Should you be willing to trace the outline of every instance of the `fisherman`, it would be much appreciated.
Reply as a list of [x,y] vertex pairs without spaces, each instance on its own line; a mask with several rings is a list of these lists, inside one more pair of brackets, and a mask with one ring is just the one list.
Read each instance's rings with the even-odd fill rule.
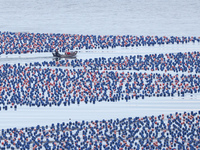
[[58,51],[58,49],[56,49],[55,54],[55,56],[59,57],[60,55]]
[[65,55],[70,55],[71,53],[70,54],[69,49],[65,51]]

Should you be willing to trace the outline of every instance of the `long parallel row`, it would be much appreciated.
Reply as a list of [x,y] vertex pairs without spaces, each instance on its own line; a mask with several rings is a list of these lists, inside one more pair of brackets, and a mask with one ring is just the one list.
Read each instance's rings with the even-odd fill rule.
[[81,68],[89,70],[121,70],[148,71],[162,71],[169,72],[167,71],[180,72],[184,72],[193,73],[191,72],[199,73],[200,71],[200,53],[195,51],[193,52],[184,53],[180,52],[178,53],[160,54],[138,55],[131,56],[133,55],[127,56],[121,56],[110,58],[101,57],[92,59],[93,58],[83,60],[81,59],[70,60],[52,61],[48,61],[50,62],[45,61],[41,63],[36,62],[32,64],[32,63],[29,65],[44,67],[50,67],[54,66],[59,67],[64,66],[66,67]]
[[[43,65],[35,62],[36,66],[31,65],[20,65],[20,63],[16,65],[5,64],[0,67],[0,74],[1,78],[0,83],[0,101],[1,107],[6,110],[9,107],[17,108],[17,105],[36,106],[38,107],[43,106],[62,105],[79,104],[82,102],[89,103],[94,103],[104,101],[117,101],[125,99],[126,100],[142,98],[154,96],[160,97],[173,96],[185,96],[185,94],[200,93],[200,76],[197,74],[182,75],[178,74],[160,73],[132,72],[117,71],[113,70],[109,71],[101,70],[73,69],[73,70],[62,67],[58,68],[40,67]],[[197,62],[191,61],[195,64]]]
[[31,149],[36,150],[44,149],[51,150],[55,149],[64,150],[68,149],[87,150],[91,149],[98,150],[120,149],[133,150],[133,149],[140,150],[159,149],[166,150],[177,149],[194,150],[200,148],[200,130],[199,126],[200,118],[200,110],[199,112],[183,113],[177,113],[166,116],[162,114],[158,116],[151,116],[149,117],[145,116],[140,118],[138,117],[133,118],[131,117],[122,119],[98,120],[93,121],[89,122],[83,121],[79,122],[57,123],[56,125],[46,126],[26,127],[19,129],[14,128],[6,129],[2,129],[0,139],[1,140],[0,145],[0,149]]
[[124,36],[116,35],[107,35],[103,36],[99,35],[94,35],[62,34],[32,33],[26,33],[4,32],[0,32],[0,54],[14,54],[29,53],[52,52],[56,49],[58,49],[63,52],[67,50],[84,49],[96,49],[100,48],[103,49],[119,47],[123,47],[146,46],[153,46],[156,44],[160,45],[167,44],[182,44],[190,42],[200,42],[200,37],[186,37],[182,36],[182,37],[173,36],[169,37],[163,36],[164,37],[152,36],[142,36],[122,35]]

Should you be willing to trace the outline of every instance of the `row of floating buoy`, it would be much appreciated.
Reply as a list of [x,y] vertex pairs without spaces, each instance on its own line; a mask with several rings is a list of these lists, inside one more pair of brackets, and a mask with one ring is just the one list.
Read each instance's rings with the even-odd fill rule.
[[186,37],[184,36],[180,37],[174,36],[168,37],[164,36],[158,37],[160,36],[141,36],[125,35],[121,36],[117,35],[107,35],[103,36],[99,35],[90,35],[68,34],[60,34],[30,33],[26,33],[4,32],[0,32],[0,54],[12,54],[33,53],[52,52],[56,49],[58,49],[62,52],[65,52],[67,50],[76,50],[87,49],[85,50],[94,49],[103,49],[120,47],[149,46],[168,44],[182,44],[191,42],[195,43],[196,42],[200,42],[200,37],[190,36]]
[[193,52],[189,52],[185,53],[179,52],[180,53],[159,54],[139,55],[121,56],[110,58],[101,57],[92,59],[93,58],[85,59],[66,60],[54,61],[48,61],[50,62],[45,61],[41,63],[35,62],[36,63],[31,63],[28,65],[43,67],[64,67],[81,68],[91,70],[125,70],[146,71],[160,71],[169,72],[167,71],[176,72],[185,72],[190,73],[194,72],[196,73],[200,73],[200,53],[195,51]]
[[[79,104],[82,102],[89,103],[94,103],[104,101],[114,101],[136,99],[154,96],[158,97],[175,96],[183,96],[199,92],[200,76],[196,74],[182,75],[178,74],[174,75],[167,73],[125,72],[120,72],[116,70],[152,70],[170,71],[181,72],[199,72],[199,65],[198,60],[199,56],[198,52],[176,54],[172,53],[164,55],[160,54],[147,55],[143,56],[118,57],[106,59],[102,57],[97,59],[64,61],[55,62],[55,61],[41,63],[37,62],[23,65],[19,63],[14,65],[4,64],[0,66],[0,110],[6,110],[9,108],[17,109],[17,106],[42,107],[55,105],[58,106],[62,105]],[[26,127],[19,129],[15,128],[11,129],[2,129],[0,136],[0,149],[38,149],[61,149],[59,150],[69,149],[137,149],[198,149],[200,145],[199,140],[199,116],[200,112],[183,113],[183,114],[177,112],[175,115],[170,114],[166,118],[164,114],[158,116],[129,118],[119,119],[101,120],[63,123],[49,126]],[[49,34],[19,33],[3,32],[1,34],[1,54],[37,52],[52,52],[56,47],[63,51],[67,49],[88,49],[116,47],[119,46],[123,47],[162,44],[168,44],[193,42],[198,41],[199,43],[200,38],[190,37],[148,37],[126,36],[92,36],[57,34]],[[50,68],[52,66],[63,66],[84,67],[82,69]],[[115,70],[114,66],[118,66]]]
[[50,106],[58,106],[62,105],[66,106],[71,104],[90,103],[102,102],[103,101],[116,102],[122,100],[143,99],[146,97],[163,97],[184,96],[186,95],[200,92],[200,76],[196,74],[182,75],[177,74],[173,75],[168,73],[157,73],[135,72],[124,72],[101,70],[72,69],[60,68],[41,68],[42,64],[37,62],[38,67],[31,65],[21,65],[20,63],[12,65],[8,64],[4,64],[0,66],[0,74],[1,78],[0,83],[0,106],[6,110],[10,107],[17,109],[18,105],[22,106],[23,105],[31,107]]
[[61,150],[70,149],[95,149],[93,150],[102,149],[118,149],[122,150],[125,149],[129,150],[134,149],[138,150],[151,149],[161,149],[165,150],[174,149],[184,149],[188,150],[195,149],[199,149],[200,145],[199,139],[199,132],[200,112],[195,112],[191,111],[193,112],[187,113],[187,112],[171,114],[166,116],[162,114],[158,116],[131,117],[122,119],[98,120],[87,122],[89,121],[78,121],[65,123],[65,122],[50,125],[42,126],[38,125],[34,127],[25,127],[20,129],[14,128],[2,129],[0,137],[0,149],[32,149],[36,150],[45,149],[57,149]]

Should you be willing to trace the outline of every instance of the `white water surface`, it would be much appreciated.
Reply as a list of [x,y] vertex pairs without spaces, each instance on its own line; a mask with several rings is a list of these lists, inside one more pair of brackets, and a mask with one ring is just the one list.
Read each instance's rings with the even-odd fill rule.
[[134,0],[80,0],[58,0],[54,1],[46,0],[26,0],[28,1],[20,0],[1,0],[0,11],[0,27],[1,31],[25,32],[46,33],[62,33],[79,34],[110,35],[148,35],[155,36],[153,35],[164,36],[200,36],[199,23],[200,25],[200,4],[199,0],[164,0],[140,0],[142,1]]

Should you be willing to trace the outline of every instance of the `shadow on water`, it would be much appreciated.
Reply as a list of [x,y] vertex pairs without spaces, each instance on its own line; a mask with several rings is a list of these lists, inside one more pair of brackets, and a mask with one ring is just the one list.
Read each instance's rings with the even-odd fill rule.
[[54,62],[55,61],[66,60],[64,61],[69,60],[74,60],[78,58],[74,57],[76,58],[65,58],[57,57],[53,57]]

